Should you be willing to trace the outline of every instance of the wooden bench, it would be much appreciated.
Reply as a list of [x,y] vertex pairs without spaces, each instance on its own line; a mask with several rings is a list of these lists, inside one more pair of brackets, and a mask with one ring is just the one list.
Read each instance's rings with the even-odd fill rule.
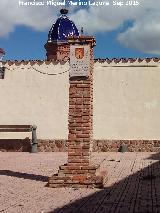
[[36,153],[38,152],[37,147],[37,137],[36,132],[37,126],[35,125],[0,125],[0,132],[32,132],[32,138],[31,149],[31,153]]

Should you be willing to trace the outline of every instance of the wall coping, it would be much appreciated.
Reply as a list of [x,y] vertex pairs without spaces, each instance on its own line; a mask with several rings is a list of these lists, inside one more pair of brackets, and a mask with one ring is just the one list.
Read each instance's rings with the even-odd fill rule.
[[[158,67],[160,63],[160,58],[113,58],[111,59],[107,58],[103,59],[99,58],[98,59],[94,59],[94,65],[97,66],[101,66],[103,67],[108,66],[115,67],[113,66],[120,67],[127,66],[132,67],[136,66],[141,67],[147,67],[149,66],[154,67]],[[28,65],[32,66],[37,65],[64,65],[64,64],[68,65],[69,63],[68,61],[52,60],[5,60],[7,61],[3,61],[2,64],[4,66],[15,66]]]

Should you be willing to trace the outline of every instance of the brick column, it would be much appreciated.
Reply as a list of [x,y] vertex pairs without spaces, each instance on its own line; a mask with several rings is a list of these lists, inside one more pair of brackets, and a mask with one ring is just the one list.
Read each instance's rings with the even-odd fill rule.
[[68,163],[60,167],[58,173],[49,178],[49,187],[103,187],[103,181],[104,177],[101,175],[97,175],[97,167],[90,164],[90,158],[92,149],[93,135],[93,47],[95,41],[93,37],[88,37],[84,37],[72,38],[72,37],[68,40],[70,44],[75,45],[73,44],[83,45],[90,44],[90,68],[89,72],[88,77],[76,77],[70,78],[69,99],[69,122],[68,126],[69,130],[68,139]]
[[47,56],[47,60],[52,60],[67,61],[69,57],[69,45],[66,41],[66,43],[62,43],[58,42],[60,43],[54,42],[47,42],[44,47],[45,47],[46,51],[47,51],[46,56]]

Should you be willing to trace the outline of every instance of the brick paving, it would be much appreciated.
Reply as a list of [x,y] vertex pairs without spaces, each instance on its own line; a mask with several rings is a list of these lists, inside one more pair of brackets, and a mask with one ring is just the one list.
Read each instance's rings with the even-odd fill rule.
[[101,164],[102,168],[108,171],[108,181],[104,189],[75,189],[63,188],[57,189],[45,187],[49,176],[50,176],[57,172],[59,166],[67,162],[67,153],[40,153],[36,154],[26,153],[8,153],[0,152],[0,212],[15,213],[75,213],[113,213],[125,213],[132,212],[143,213],[160,212],[160,153],[93,153],[92,158],[92,162],[95,164]]

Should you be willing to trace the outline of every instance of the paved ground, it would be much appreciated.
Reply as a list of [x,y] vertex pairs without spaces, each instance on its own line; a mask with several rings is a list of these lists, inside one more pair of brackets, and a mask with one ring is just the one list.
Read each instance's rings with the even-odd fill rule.
[[132,212],[143,213],[160,212],[160,161],[160,154],[156,153],[94,153],[91,160],[96,164],[101,163],[102,167],[108,171],[108,177],[109,179],[106,188],[102,190],[98,189],[81,189],[77,190],[73,189],[54,189],[45,187],[47,180],[47,176],[50,176],[57,171],[59,165],[61,165],[66,162],[67,157],[65,153],[40,153],[36,154],[24,153],[6,153],[0,152],[0,212],[15,213],[64,213],[106,213],[115,212],[125,213]]

